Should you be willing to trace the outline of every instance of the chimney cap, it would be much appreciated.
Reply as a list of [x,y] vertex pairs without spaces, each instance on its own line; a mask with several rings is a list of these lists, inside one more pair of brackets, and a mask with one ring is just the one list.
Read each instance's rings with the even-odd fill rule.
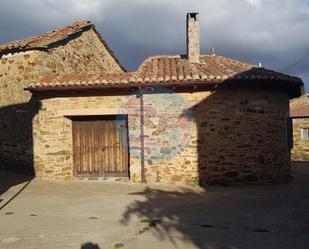
[[187,13],[187,19],[188,17],[196,19],[199,14],[198,12],[191,12]]

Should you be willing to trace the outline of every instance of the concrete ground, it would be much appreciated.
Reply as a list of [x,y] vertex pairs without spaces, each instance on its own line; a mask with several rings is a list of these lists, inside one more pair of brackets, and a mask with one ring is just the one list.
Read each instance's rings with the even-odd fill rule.
[[17,248],[30,249],[72,248],[77,249],[112,249],[116,248],[147,249],[197,248],[210,249],[305,249],[309,248],[309,164],[300,164],[293,167],[293,174],[295,178],[292,184],[278,185],[223,187],[210,187],[206,190],[198,187],[194,188],[165,185],[149,185],[124,183],[80,182],[59,182],[36,179],[30,180],[18,175],[0,173],[0,248],[5,249]]

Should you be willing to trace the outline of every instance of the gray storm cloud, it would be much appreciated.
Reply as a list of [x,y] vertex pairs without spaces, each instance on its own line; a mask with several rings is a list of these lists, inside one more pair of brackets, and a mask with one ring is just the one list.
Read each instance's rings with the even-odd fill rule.
[[[214,1],[198,0],[187,1],[183,0],[158,0],[152,1],[144,0],[20,0],[12,0],[8,1],[1,1],[0,18],[0,39],[1,43],[35,34],[38,34],[80,19],[90,19],[96,26],[115,52],[124,66],[129,70],[135,70],[142,61],[149,55],[162,54],[181,54],[185,52],[185,13],[192,11],[200,12],[201,18],[201,48],[203,53],[208,53],[211,47],[215,47],[218,54],[228,56],[254,64],[261,62],[264,67],[280,71],[287,68],[309,52],[309,0],[218,0]],[[302,77],[306,84],[306,90],[309,91],[309,55],[295,66],[288,69],[285,73]]]

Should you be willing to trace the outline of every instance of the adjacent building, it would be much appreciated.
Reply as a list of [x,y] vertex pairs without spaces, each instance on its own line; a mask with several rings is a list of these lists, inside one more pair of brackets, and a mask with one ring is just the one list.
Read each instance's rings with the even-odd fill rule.
[[38,81],[40,76],[47,74],[52,75],[61,75],[70,73],[75,74],[86,74],[90,73],[95,74],[118,72],[124,72],[123,68],[120,64],[107,44],[96,30],[93,24],[88,21],[79,21],[67,26],[36,36],[34,36],[0,45],[0,163],[0,169],[4,169],[14,171],[33,174],[33,134],[37,133],[32,128],[32,120],[40,107],[38,102],[34,100],[29,92],[23,90],[29,83]]
[[297,161],[309,161],[309,95],[305,94],[299,98],[291,101],[290,108],[290,114],[293,124],[293,143],[292,156],[292,160]]

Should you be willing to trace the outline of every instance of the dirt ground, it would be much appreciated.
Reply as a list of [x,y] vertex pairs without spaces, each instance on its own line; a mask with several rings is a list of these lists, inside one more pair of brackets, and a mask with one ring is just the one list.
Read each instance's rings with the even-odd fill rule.
[[18,248],[29,249],[73,248],[78,249],[113,249],[117,248],[144,249],[200,248],[205,249],[305,249],[309,248],[309,163],[301,163],[292,165],[294,180],[291,184],[277,185],[221,187],[211,187],[207,188],[153,184],[148,185],[140,184],[109,182],[69,182],[51,181],[39,179],[29,179],[23,176],[0,172],[0,249]]

